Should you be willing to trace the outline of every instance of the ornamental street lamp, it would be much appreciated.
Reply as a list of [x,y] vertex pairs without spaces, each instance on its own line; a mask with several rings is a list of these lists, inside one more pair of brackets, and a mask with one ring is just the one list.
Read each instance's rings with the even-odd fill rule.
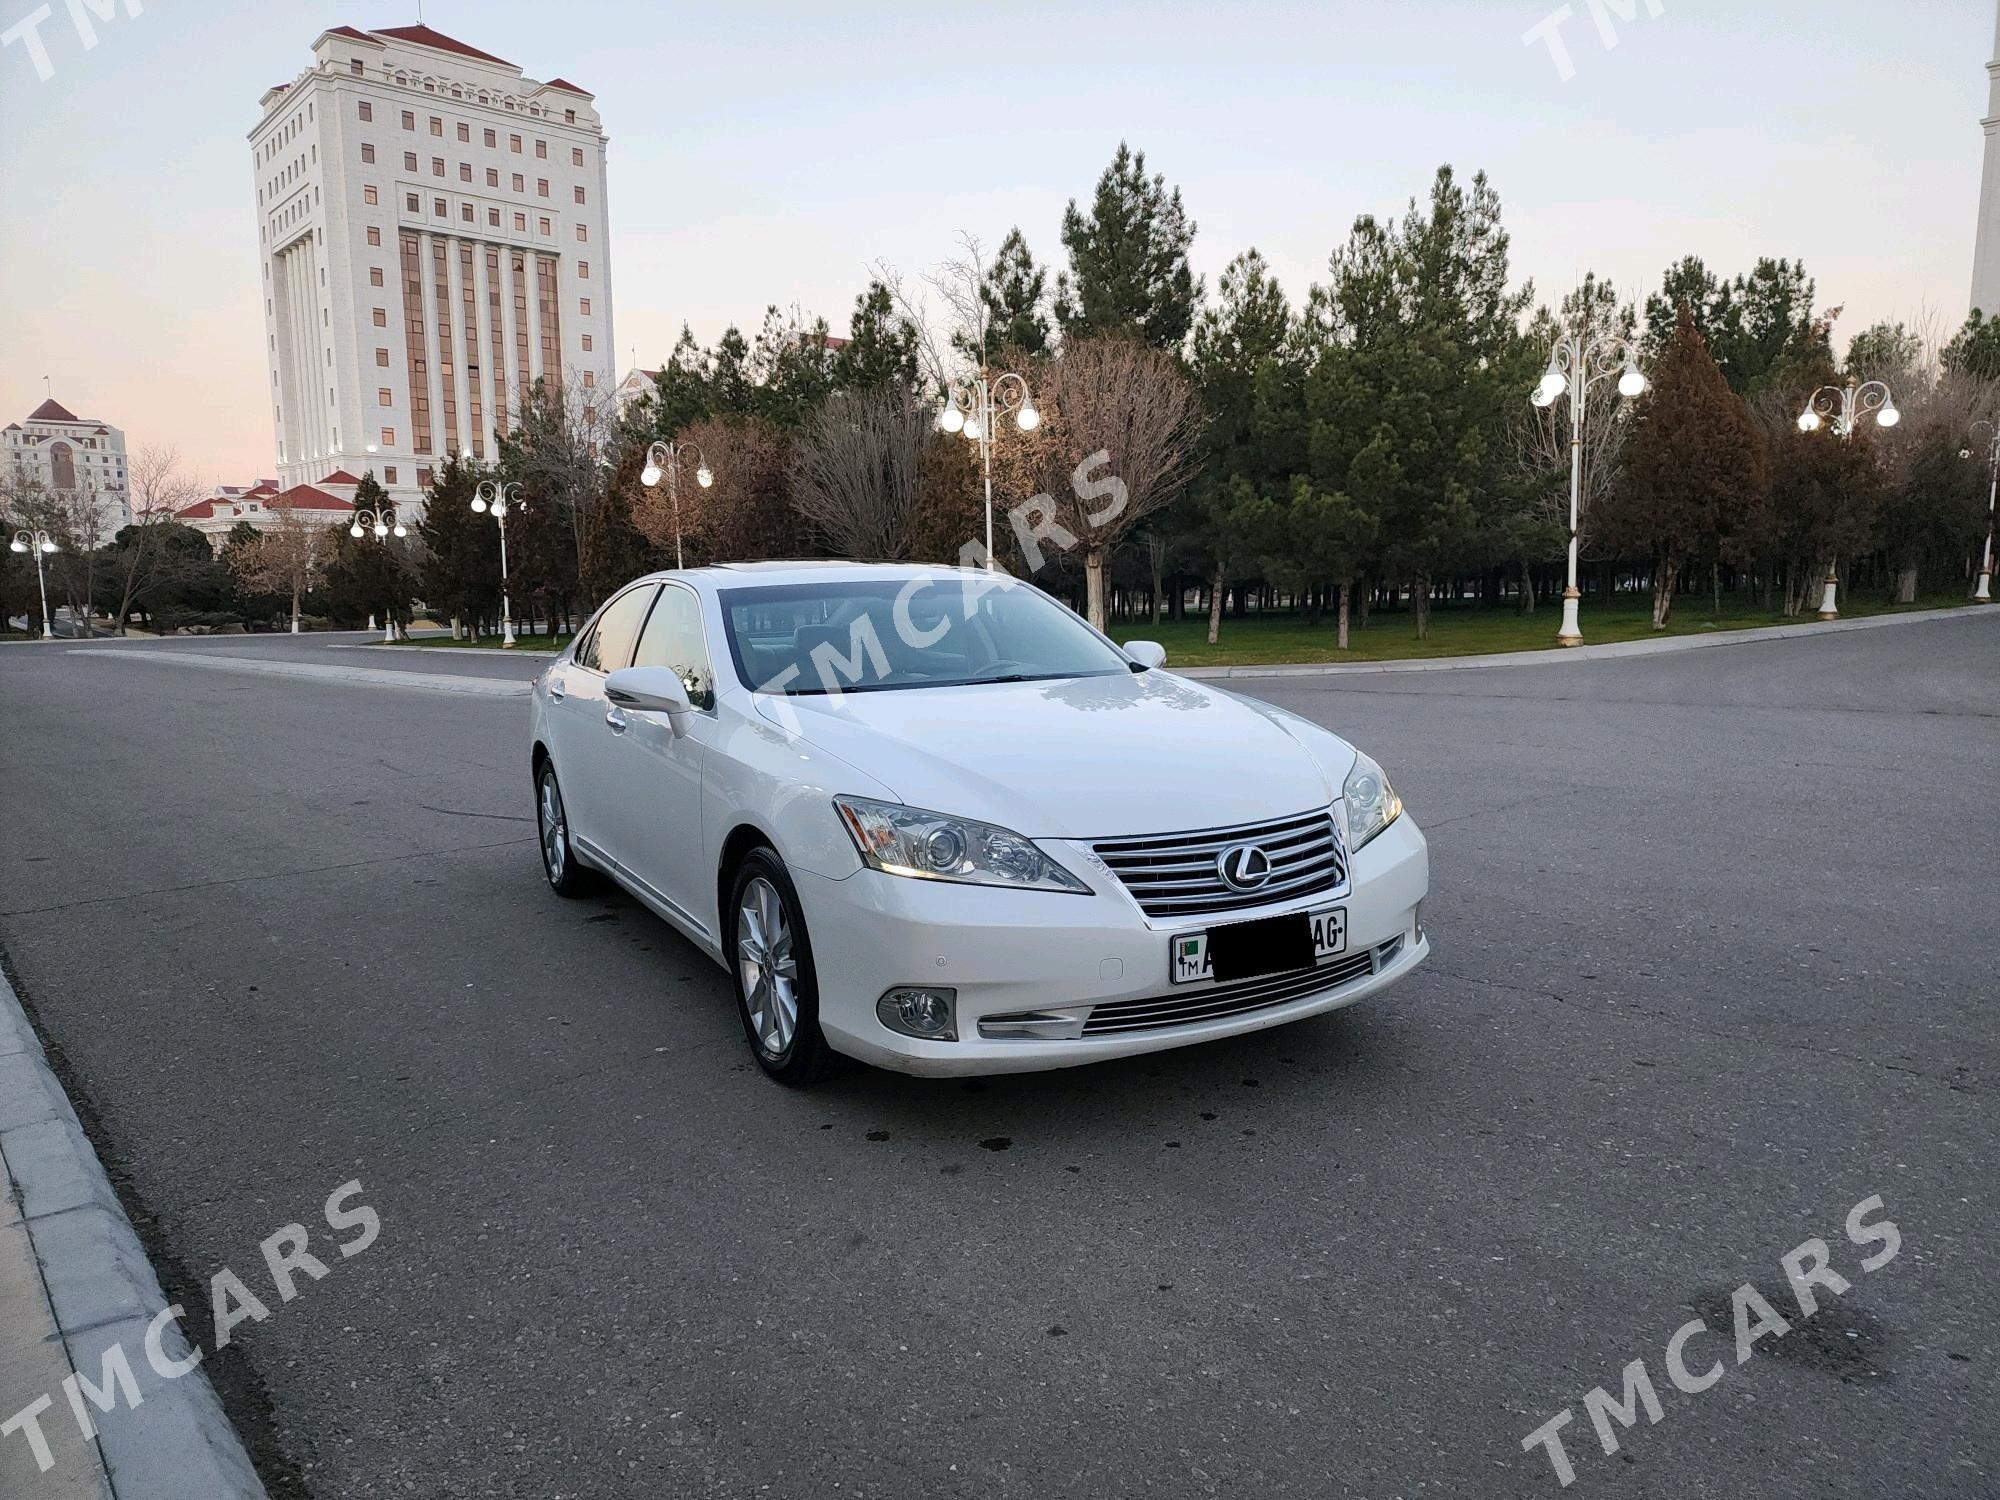
[[[1983,431],[1988,440],[1989,488],[1989,521],[1977,584],[1973,602],[1992,603],[1990,587],[1993,568],[1995,501],[2000,497],[2000,427],[1992,421],[1983,419],[1974,423],[1971,434],[1977,439]],[[1961,456],[1970,457],[1972,451],[1966,450]]]
[[17,532],[11,541],[10,550],[15,553],[34,552],[42,612],[43,640],[54,640],[47,594],[43,558],[59,550],[57,542],[45,532],[24,529]]
[[1571,482],[1567,558],[1567,581],[1557,645],[1565,647],[1581,646],[1579,570],[1580,537],[1579,532],[1583,467],[1583,437],[1590,388],[1617,374],[1617,392],[1628,400],[1644,394],[1648,384],[1639,367],[1637,351],[1629,341],[1609,333],[1588,342],[1582,333],[1565,336],[1555,344],[1548,367],[1530,399],[1537,408],[1547,409],[1566,393],[1570,396],[1571,432]]
[[997,566],[994,553],[992,457],[999,420],[1011,413],[1019,430],[1032,431],[1040,425],[1041,417],[1024,377],[1010,371],[990,379],[984,366],[956,387],[947,386],[947,403],[939,418],[939,426],[948,433],[961,432],[980,447],[984,484],[986,565],[990,570]]
[[701,488],[706,489],[713,485],[714,477],[698,444],[684,440],[652,443],[647,452],[645,465],[640,477],[642,484],[649,488],[657,488],[663,476],[667,479],[673,513],[676,547],[676,569],[684,568],[683,544],[679,506],[680,465],[683,456],[691,454],[696,465],[694,477]]
[[[393,534],[397,539],[408,536],[407,528],[398,518],[393,505],[385,505],[378,509],[362,509],[357,511],[350,529],[350,535],[358,539],[371,532],[377,540],[384,541]],[[398,626],[392,609],[384,611],[384,644],[396,643]]]
[[509,499],[521,491],[523,485],[518,482],[503,485],[495,481],[485,481],[478,486],[471,504],[472,512],[491,514],[499,524],[503,601],[503,648],[513,648],[516,644],[509,592],[505,521],[511,507],[517,504],[525,514],[527,502]]
[[[1892,428],[1900,422],[1901,414],[1886,383],[1878,380],[1858,385],[1851,379],[1846,387],[1822,386],[1813,392],[1796,423],[1801,433],[1810,434],[1830,423],[1833,434],[1844,441],[1852,438],[1862,418],[1873,414],[1879,427]],[[1818,618],[1824,621],[1838,620],[1837,597],[1838,583],[1837,558],[1830,558]]]

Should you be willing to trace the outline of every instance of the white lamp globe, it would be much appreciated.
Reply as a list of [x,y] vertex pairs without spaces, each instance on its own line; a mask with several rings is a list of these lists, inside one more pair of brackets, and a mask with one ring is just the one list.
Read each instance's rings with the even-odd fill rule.
[[393,534],[399,538],[405,538],[408,534],[407,529],[404,524],[398,522],[393,528]]
[[1625,398],[1637,398],[1647,390],[1647,380],[1636,365],[1630,365],[1625,370],[1620,379],[1618,389]]
[[714,474],[705,464],[698,468],[696,476],[699,486],[705,489],[711,487],[714,482]]
[[59,550],[58,545],[55,540],[45,538],[41,544],[41,550],[46,554],[54,554]]
[[981,434],[981,429],[979,423],[972,419],[964,419],[963,428],[964,434],[969,441],[979,441]]
[[358,521],[350,527],[350,535],[355,538],[361,538],[364,534],[364,529]]
[[661,471],[657,465],[649,460],[642,471],[640,478],[643,485],[650,487],[657,487],[661,477]]
[[1016,417],[1017,426],[1024,431],[1034,431],[1040,424],[1042,419],[1038,410],[1031,402],[1023,405]]
[[1821,425],[1821,419],[1815,411],[1808,409],[1798,418],[1798,427],[1801,432],[1808,433],[1816,431]]
[[1892,405],[1887,405],[1879,413],[1877,419],[1879,425],[1885,428],[1893,428],[1900,422],[1901,416],[1899,409]]
[[10,550],[16,554],[28,552],[28,547],[21,541],[17,538],[10,543]]
[[386,524],[378,520],[375,524],[373,530],[375,536],[379,539],[387,536],[389,529]]
[[948,433],[960,432],[966,425],[966,416],[953,397],[940,417],[939,424],[942,430]]
[[475,513],[482,514],[486,512],[489,506],[483,494],[476,494],[471,503],[471,510]]

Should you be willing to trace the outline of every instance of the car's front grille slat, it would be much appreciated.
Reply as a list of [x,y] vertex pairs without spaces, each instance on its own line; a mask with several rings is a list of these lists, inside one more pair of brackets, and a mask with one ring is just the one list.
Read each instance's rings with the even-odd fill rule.
[[1377,968],[1373,949],[1341,957],[1317,969],[1160,996],[1112,1002],[1094,1007],[1085,1023],[1082,1034],[1087,1037],[1147,1031],[1220,1019],[1288,1003],[1371,976]]
[[[1092,848],[1102,863],[1120,881],[1149,917],[1172,918],[1243,910],[1298,896],[1339,891],[1348,881],[1345,854],[1331,812],[1323,811],[1237,827],[1094,841]],[[1225,880],[1219,866],[1224,853],[1240,845],[1253,845],[1269,859],[1268,878],[1253,890],[1242,890]]]

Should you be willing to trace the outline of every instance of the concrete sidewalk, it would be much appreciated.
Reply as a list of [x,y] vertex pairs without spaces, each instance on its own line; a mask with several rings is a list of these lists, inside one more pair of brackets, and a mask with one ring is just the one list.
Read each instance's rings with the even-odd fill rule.
[[[7,978],[0,973],[0,1427],[19,1424],[0,1434],[0,1496],[15,1500],[261,1500],[266,1494],[202,1369],[173,1378],[160,1371],[184,1366],[192,1353],[172,1320],[147,1344],[167,1303],[156,1276]],[[77,1419],[72,1400],[81,1402],[92,1426],[88,1434]],[[129,1366],[135,1401],[115,1372]],[[103,1389],[112,1409],[101,1411],[90,1390]]]

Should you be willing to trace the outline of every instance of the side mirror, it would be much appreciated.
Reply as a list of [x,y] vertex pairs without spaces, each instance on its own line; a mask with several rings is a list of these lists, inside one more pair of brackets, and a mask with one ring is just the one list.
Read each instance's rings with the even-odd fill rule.
[[1140,668],[1148,670],[1161,668],[1166,662],[1166,650],[1160,643],[1149,641],[1131,641],[1124,644],[1122,648],[1127,657]]
[[635,666],[613,671],[605,680],[606,699],[617,707],[633,711],[664,714],[676,739],[685,734],[687,717],[695,711],[682,680],[673,669],[663,666]]

